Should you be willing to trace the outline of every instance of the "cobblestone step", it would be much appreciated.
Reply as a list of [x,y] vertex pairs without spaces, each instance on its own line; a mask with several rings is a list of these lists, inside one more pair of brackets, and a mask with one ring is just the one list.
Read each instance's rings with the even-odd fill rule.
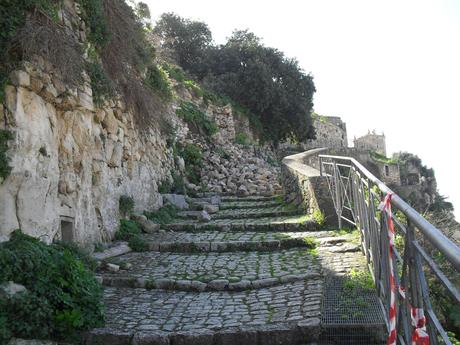
[[88,334],[85,341],[87,345],[106,344],[142,344],[233,345],[275,344],[282,345],[306,344],[317,340],[320,332],[320,313],[323,281],[320,278],[303,282],[296,282],[257,290],[241,292],[189,292],[119,288],[106,288],[104,294],[107,321],[104,329],[96,329]]
[[265,201],[233,201],[221,202],[219,206],[221,210],[234,209],[256,208],[267,208],[277,206],[281,205],[280,204],[277,200],[267,200],[269,201],[263,200]]
[[232,209],[222,210],[212,215],[212,219],[229,219],[256,218],[277,217],[292,216],[299,215],[301,212],[298,210],[290,210],[283,206],[274,206],[276,207],[262,208],[254,208],[236,209]]
[[333,231],[321,231],[299,232],[266,232],[268,233],[249,231],[231,231],[226,232],[218,231],[184,232],[165,231],[152,234],[144,234],[145,239],[150,242],[164,243],[165,242],[206,242],[253,241],[266,241],[290,239],[294,239],[307,237],[315,237],[318,241],[329,238],[328,243],[335,239],[339,242],[347,238],[344,236],[337,236],[337,232]]
[[208,230],[231,231],[261,231],[265,232],[274,231],[280,232],[287,231],[313,231],[318,230],[321,228],[319,224],[311,218],[304,216],[286,216],[282,217],[268,217],[260,218],[238,219],[216,219],[205,223],[201,223],[197,221],[191,220],[178,221],[174,223],[162,226],[163,228],[175,231],[201,231]]
[[[206,231],[189,233],[185,232],[169,232],[143,235],[151,251],[188,253],[207,252],[225,252],[248,251],[274,251],[298,247],[305,247],[309,245],[307,239],[312,238],[323,246],[330,246],[347,241],[347,237],[341,236],[337,236],[333,231],[298,232],[270,232],[266,233],[262,232],[230,232]],[[343,245],[340,247],[335,247],[334,250],[342,250],[348,245]]]
[[[322,230],[320,225],[310,217],[290,214],[295,212],[284,207],[279,196],[268,197],[254,196],[248,197],[222,196],[221,208],[209,223],[186,219],[162,226],[162,232],[143,235],[150,251],[138,253],[132,252],[107,260],[120,265],[118,273],[100,270],[98,278],[104,285],[104,298],[107,322],[105,328],[94,330],[87,335],[86,344],[146,345],[317,345],[320,339],[321,323],[327,324],[324,315],[335,315],[336,310],[326,311],[322,299],[326,296],[324,289],[327,279],[348,276],[352,270],[366,268],[365,258],[360,251],[359,232],[352,233]],[[206,201],[195,199],[196,206]],[[316,243],[316,248],[312,250],[312,242]]]
[[130,253],[117,257],[116,263],[125,268],[129,264],[130,268],[116,273],[108,272],[101,272],[105,285],[121,287],[146,287],[152,289],[161,289],[191,291],[218,291],[222,290],[239,291],[283,284],[289,282],[320,277],[321,269],[316,259],[316,252],[311,249],[297,249],[274,252],[230,252],[220,253],[216,252],[192,254],[185,253],[157,252]]
[[249,196],[243,197],[235,196],[231,195],[233,196],[222,196],[221,199],[222,202],[243,202],[264,201],[271,201],[282,200],[283,196],[281,195],[267,196]]

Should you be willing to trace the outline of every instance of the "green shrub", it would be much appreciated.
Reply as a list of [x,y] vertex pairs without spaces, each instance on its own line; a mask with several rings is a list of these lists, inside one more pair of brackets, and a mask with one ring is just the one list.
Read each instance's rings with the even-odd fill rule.
[[142,232],[138,224],[138,223],[133,220],[121,219],[120,222],[120,226],[118,230],[115,234],[115,239],[118,240],[125,240],[125,241],[129,240],[132,236],[140,234]]
[[92,271],[94,271],[97,267],[97,263],[91,256],[88,251],[78,246],[76,243],[59,241],[60,242],[55,243],[55,245],[61,248],[69,251],[73,253],[73,255],[81,261],[85,266],[86,267]]
[[203,112],[192,102],[181,102],[180,107],[176,110],[176,114],[181,118],[183,118],[192,129],[204,135],[209,136],[215,134],[218,130],[217,125],[214,120],[210,118]]
[[136,252],[144,252],[149,250],[149,248],[148,244],[145,240],[141,235],[135,234],[137,235],[133,235],[129,240],[128,244],[131,249]]
[[169,77],[174,79],[179,82],[182,82],[187,79],[186,78],[184,71],[181,68],[168,63],[163,63],[162,68],[168,73]]
[[104,12],[102,0],[76,0],[81,5],[83,10],[82,14],[82,18],[90,28],[88,39],[95,46],[100,49],[106,45],[108,41],[109,37],[109,33],[107,27],[106,19],[104,15]]
[[0,343],[7,342],[9,337],[32,338],[38,338],[77,339],[79,332],[102,326],[104,322],[101,287],[97,282],[86,261],[81,259],[82,253],[71,246],[59,244],[47,245],[38,240],[24,234],[17,230],[12,235],[10,241],[0,244],[0,283],[11,281],[25,286],[28,291],[16,295],[10,299],[0,299]]
[[99,63],[91,62],[86,63],[86,70],[90,78],[93,98],[95,105],[98,106],[102,105],[105,99],[112,97],[115,93],[115,87],[113,83],[107,76],[102,67]]
[[185,174],[188,179],[191,183],[198,184],[200,183],[200,176],[201,166],[203,155],[200,147],[196,145],[192,144],[188,144],[183,146],[178,146],[177,150],[179,155],[184,159],[185,165]]
[[174,173],[172,174],[173,180],[173,184],[171,190],[172,193],[179,194],[185,194],[186,190],[183,176],[180,174]]
[[385,164],[394,165],[398,164],[398,160],[393,158],[389,158],[382,154],[375,151],[370,151],[370,155],[372,159],[378,162]]
[[219,146],[216,151],[219,156],[224,159],[228,159],[227,160],[231,158],[231,156],[227,151],[220,147]]
[[456,334],[453,332],[449,332],[448,330],[447,334],[449,338],[449,339],[452,343],[454,345],[460,345],[460,340],[458,340]]
[[132,197],[125,195],[121,195],[119,199],[119,210],[120,214],[124,217],[127,217],[131,215],[134,209],[135,203]]
[[159,193],[164,194],[171,193],[172,189],[172,185],[170,181],[169,180],[165,180],[159,185],[158,190]]
[[200,147],[194,144],[186,144],[188,145],[180,146],[178,148],[178,154],[183,158],[186,165],[197,165],[201,164],[203,157],[202,151]]
[[235,136],[235,143],[246,146],[248,146],[250,145],[250,141],[248,137],[245,133],[237,133]]
[[178,208],[173,205],[169,204],[164,206],[158,210],[153,212],[145,211],[144,214],[147,218],[155,223],[164,225],[173,222],[173,221],[176,217],[178,210]]
[[1,182],[8,177],[10,173],[12,168],[9,165],[9,158],[7,155],[8,145],[8,141],[13,139],[13,136],[11,132],[7,130],[0,129],[0,182]]
[[186,87],[193,92],[196,97],[203,97],[204,95],[204,93],[202,89],[195,81],[191,80],[187,80],[183,81],[184,86]]
[[167,73],[163,70],[161,66],[154,64],[147,69],[145,80],[145,84],[149,87],[161,97],[164,100],[168,101],[172,99],[172,92],[170,83],[168,77]]

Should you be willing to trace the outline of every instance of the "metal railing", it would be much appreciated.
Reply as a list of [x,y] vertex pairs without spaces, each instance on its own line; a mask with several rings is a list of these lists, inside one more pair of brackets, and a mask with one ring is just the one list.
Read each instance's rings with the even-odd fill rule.
[[[392,216],[398,243],[394,249],[393,263],[396,286],[405,288],[406,294],[397,291],[396,312],[397,344],[412,344],[413,326],[411,316],[411,308],[422,308],[426,319],[426,326],[431,344],[452,344],[433,307],[434,296],[430,296],[430,287],[434,283],[442,285],[442,290],[460,309],[460,292],[452,280],[452,276],[443,271],[437,259],[442,256],[452,272],[458,277],[460,270],[460,248],[398,196],[357,161],[350,157],[319,155],[320,171],[327,179],[340,227],[344,221],[358,228],[361,233],[362,248],[375,283],[387,323],[389,327],[390,295],[390,265],[388,228],[389,224],[386,211],[378,208],[385,194],[392,193],[391,205],[393,209]],[[437,254],[436,260],[433,254]]]

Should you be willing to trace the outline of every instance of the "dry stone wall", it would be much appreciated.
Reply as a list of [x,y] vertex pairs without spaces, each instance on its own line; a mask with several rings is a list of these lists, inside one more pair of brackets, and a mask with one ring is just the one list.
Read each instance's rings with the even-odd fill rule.
[[316,139],[309,139],[304,146],[305,149],[320,148],[324,147],[335,148],[348,147],[347,137],[347,133],[346,124],[339,117],[327,116],[317,116],[314,120],[313,125],[316,135]]
[[219,131],[210,138],[205,138],[197,136],[190,136],[189,141],[200,146],[203,152],[203,163],[201,169],[201,185],[202,191],[218,193],[237,194],[242,196],[251,195],[261,195],[270,196],[281,192],[280,174],[280,168],[273,152],[269,147],[252,144],[244,145],[235,143],[235,133],[250,133],[249,138],[253,138],[248,122],[236,118],[230,105],[220,107],[212,105],[207,108],[207,114],[216,121]]

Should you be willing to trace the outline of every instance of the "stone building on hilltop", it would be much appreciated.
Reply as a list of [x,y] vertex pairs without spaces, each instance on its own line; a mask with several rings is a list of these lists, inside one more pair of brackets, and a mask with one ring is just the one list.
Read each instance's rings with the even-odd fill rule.
[[308,139],[306,143],[306,149],[315,148],[325,147],[334,148],[339,148],[348,147],[347,140],[347,134],[346,123],[342,121],[341,117],[331,116],[324,116],[315,114],[314,119],[313,125],[315,129],[316,139]]
[[386,150],[385,135],[382,133],[381,135],[377,134],[374,129],[371,133],[370,131],[365,135],[358,138],[354,137],[354,147],[357,149],[361,149],[365,150],[374,151],[385,156],[386,156]]

